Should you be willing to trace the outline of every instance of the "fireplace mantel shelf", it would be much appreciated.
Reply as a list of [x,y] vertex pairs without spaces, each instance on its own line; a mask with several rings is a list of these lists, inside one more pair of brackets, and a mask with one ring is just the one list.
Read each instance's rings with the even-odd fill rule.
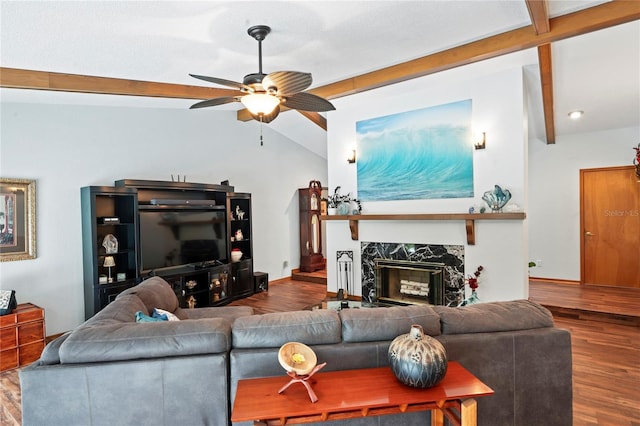
[[465,220],[467,239],[467,245],[475,245],[475,220],[524,220],[527,214],[523,212],[511,212],[509,213],[477,213],[472,214],[466,213],[443,213],[421,214],[372,214],[350,215],[321,215],[321,220],[335,221],[340,220],[348,220],[351,233],[352,240],[359,240],[358,229],[359,221],[365,220],[386,221],[425,220],[439,220],[443,221],[460,220]]

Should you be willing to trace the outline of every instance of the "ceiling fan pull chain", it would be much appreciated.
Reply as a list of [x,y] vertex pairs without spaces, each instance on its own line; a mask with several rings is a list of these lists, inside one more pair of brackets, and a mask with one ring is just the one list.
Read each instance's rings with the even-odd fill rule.
[[260,114],[260,145],[263,146],[263,114]]

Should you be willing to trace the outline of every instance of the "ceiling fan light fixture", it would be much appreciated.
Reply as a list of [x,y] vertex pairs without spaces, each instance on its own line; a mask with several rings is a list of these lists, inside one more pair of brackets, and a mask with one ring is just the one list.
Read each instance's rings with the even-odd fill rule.
[[258,115],[261,114],[267,115],[273,112],[275,108],[279,105],[280,101],[277,97],[269,94],[263,93],[254,93],[252,94],[246,95],[241,98],[242,104],[251,112]]

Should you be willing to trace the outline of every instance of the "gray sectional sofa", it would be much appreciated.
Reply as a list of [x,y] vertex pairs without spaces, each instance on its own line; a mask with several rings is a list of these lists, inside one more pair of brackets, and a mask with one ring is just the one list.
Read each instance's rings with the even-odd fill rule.
[[[47,345],[39,361],[20,371],[24,425],[228,425],[237,382],[244,378],[285,375],[277,360],[278,347],[289,341],[299,341],[312,346],[320,362],[328,362],[323,371],[386,366],[388,346],[395,337],[408,332],[411,324],[420,324],[426,332],[444,343],[449,359],[457,361],[494,389],[495,395],[478,399],[478,425],[572,425],[572,373],[570,333],[554,327],[551,315],[545,308],[525,300],[477,304],[461,308],[421,306],[305,311],[253,315],[252,309],[244,307],[218,307],[181,310],[170,286],[160,278],[154,277],[119,295],[117,299],[91,319]],[[431,413],[421,412],[329,423],[364,425],[428,425]],[[182,321],[135,323],[135,314],[138,310],[150,316],[155,307],[175,313]]]

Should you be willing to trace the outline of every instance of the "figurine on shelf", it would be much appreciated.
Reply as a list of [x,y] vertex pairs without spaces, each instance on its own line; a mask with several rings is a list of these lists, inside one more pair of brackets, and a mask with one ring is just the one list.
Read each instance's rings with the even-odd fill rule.
[[235,211],[236,215],[236,219],[239,220],[243,220],[245,212],[241,210],[239,205],[237,205]]
[[116,238],[113,234],[107,234],[104,238],[102,244],[103,248],[104,247],[107,254],[113,254],[118,252],[118,242]]
[[187,300],[187,304],[189,308],[190,309],[194,309],[196,305],[196,300],[194,296],[192,294]]
[[235,233],[235,241],[242,241],[243,239],[243,234],[241,229],[238,229]]

